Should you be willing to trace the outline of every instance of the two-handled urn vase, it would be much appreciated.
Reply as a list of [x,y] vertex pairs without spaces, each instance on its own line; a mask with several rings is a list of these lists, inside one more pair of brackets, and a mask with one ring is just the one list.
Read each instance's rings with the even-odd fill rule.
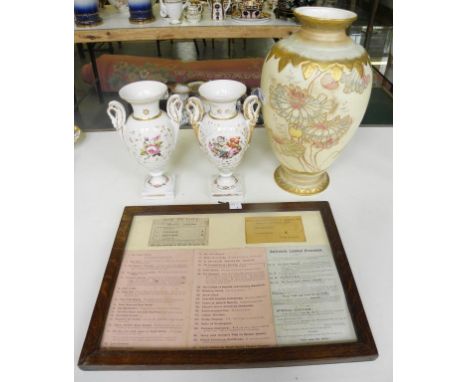
[[261,87],[264,98],[263,103],[263,116],[273,150],[280,163],[274,174],[275,180],[280,187],[292,193],[302,195],[311,195],[322,191],[328,186],[329,178],[326,170],[339,155],[355,133],[363,117],[368,104],[372,85],[372,71],[368,55],[363,47],[355,43],[346,35],[346,30],[357,17],[356,13],[341,9],[322,7],[299,7],[294,10],[294,14],[301,24],[301,30],[275,44],[266,59],[262,70]]
[[241,178],[233,173],[234,169],[238,166],[248,147],[260,112],[260,103],[257,95],[250,95],[244,100],[241,113],[240,100],[246,93],[246,86],[240,82],[231,80],[215,80],[204,83],[198,90],[201,98],[190,97],[187,102],[186,108],[189,118],[201,148],[208,156],[211,162],[218,168],[219,174],[211,179],[211,196],[216,197],[238,197],[243,196],[243,186]]
[[159,109],[159,102],[168,91],[166,84],[156,81],[137,81],[124,86],[119,90],[119,96],[132,105],[133,112],[126,120],[126,112],[124,106],[119,101],[111,101],[108,106],[107,112],[115,129],[120,132],[121,137],[130,152],[142,166],[149,170],[150,174],[145,182],[143,197],[147,198],[174,197],[174,176],[167,175],[164,171],[175,148],[183,110],[183,102],[179,95],[172,95],[167,101],[167,113]]

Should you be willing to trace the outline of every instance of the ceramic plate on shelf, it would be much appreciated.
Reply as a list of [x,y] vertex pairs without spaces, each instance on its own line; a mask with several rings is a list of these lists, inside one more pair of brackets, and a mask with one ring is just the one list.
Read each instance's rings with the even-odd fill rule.
[[253,19],[242,18],[239,12],[232,15],[232,20],[236,22],[243,22],[251,24],[256,24],[269,22],[271,19],[271,14],[267,12],[262,12],[259,18]]

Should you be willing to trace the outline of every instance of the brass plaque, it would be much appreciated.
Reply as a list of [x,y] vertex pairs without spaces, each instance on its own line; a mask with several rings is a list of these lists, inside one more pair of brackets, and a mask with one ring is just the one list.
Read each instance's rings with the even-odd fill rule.
[[303,224],[301,216],[278,216],[274,217],[245,217],[245,229],[246,243],[249,244],[274,243],[287,242],[306,242]]

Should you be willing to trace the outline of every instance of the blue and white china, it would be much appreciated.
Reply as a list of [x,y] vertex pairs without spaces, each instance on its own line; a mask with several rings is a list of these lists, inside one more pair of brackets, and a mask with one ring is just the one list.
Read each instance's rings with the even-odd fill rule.
[[74,0],[74,4],[75,24],[78,26],[91,26],[96,25],[102,23],[102,19],[99,15],[99,7],[98,0]]
[[130,22],[135,23],[141,23],[150,22],[155,20],[152,7],[153,7],[153,2],[150,0],[128,0],[128,5],[130,13],[130,19],[129,17]]

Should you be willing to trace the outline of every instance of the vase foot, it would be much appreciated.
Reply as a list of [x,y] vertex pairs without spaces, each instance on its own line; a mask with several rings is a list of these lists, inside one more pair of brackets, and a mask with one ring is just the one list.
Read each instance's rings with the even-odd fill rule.
[[326,171],[321,172],[316,174],[312,174],[303,172],[298,172],[290,170],[280,165],[275,171],[274,176],[275,181],[279,187],[288,192],[298,195],[302,195],[304,196],[317,194],[325,190],[329,184],[329,177]]
[[145,199],[170,199],[174,198],[175,180],[175,175],[162,175],[157,177],[148,176],[145,181],[144,188],[141,196]]
[[218,199],[223,200],[228,199],[232,201],[236,201],[243,197],[243,184],[242,180],[240,176],[236,174],[232,175],[232,177],[234,180],[233,184],[228,186],[221,183],[220,180],[221,176],[217,175],[212,176],[210,184],[211,188],[211,196]]

